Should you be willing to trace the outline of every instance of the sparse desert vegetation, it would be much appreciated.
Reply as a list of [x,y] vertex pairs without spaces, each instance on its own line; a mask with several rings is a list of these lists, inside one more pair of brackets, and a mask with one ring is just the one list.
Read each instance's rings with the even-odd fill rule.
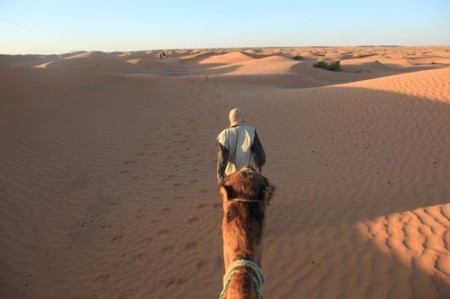
[[320,68],[331,71],[340,71],[341,69],[340,62],[339,60],[335,61],[326,61],[322,59],[319,59],[313,66],[317,68]]
[[369,53],[360,52],[356,53],[353,53],[353,58],[361,58],[368,57],[374,55],[373,53]]

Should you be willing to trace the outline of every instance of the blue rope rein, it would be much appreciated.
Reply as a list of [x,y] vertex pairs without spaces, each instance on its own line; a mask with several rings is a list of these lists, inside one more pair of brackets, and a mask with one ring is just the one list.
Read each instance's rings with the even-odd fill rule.
[[223,278],[223,288],[220,294],[219,299],[223,299],[233,275],[242,272],[237,268],[246,267],[252,270],[251,278],[254,284],[256,290],[258,294],[258,299],[264,299],[264,297],[261,288],[264,281],[264,276],[261,270],[257,264],[250,260],[240,259],[230,264]]

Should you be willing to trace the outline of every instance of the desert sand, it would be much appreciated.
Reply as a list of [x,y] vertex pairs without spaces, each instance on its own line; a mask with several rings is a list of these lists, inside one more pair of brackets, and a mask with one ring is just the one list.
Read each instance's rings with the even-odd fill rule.
[[[263,289],[266,298],[450,298],[450,47],[374,47],[176,50],[166,51],[166,59],[160,59],[157,51],[123,52],[79,52],[60,55],[0,55],[0,298],[218,298],[224,272],[221,233],[222,209],[215,176],[216,135],[228,125],[228,111],[235,107],[245,108],[248,123],[256,127],[267,154],[267,164],[262,172],[276,188],[266,223],[262,269],[267,279]],[[314,68],[313,63],[320,58],[341,61],[342,71],[336,72]]]

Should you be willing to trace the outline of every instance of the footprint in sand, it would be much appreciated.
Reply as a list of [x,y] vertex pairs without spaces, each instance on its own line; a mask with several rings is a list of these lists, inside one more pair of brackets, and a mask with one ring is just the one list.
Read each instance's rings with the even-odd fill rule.
[[159,236],[160,235],[161,235],[169,233],[169,230],[165,229],[164,229],[162,230],[161,230],[157,232]]
[[121,242],[123,238],[123,235],[119,235],[121,236],[116,236],[111,239],[110,243]]
[[133,298],[136,296],[137,292],[135,289],[127,289],[127,290],[120,292],[119,295],[118,299]]
[[207,263],[203,261],[199,261],[196,266],[197,271],[198,270],[202,268],[202,267]]
[[140,241],[140,243],[143,243],[148,244],[152,242],[153,240],[153,238],[149,237],[147,238],[145,238]]
[[134,257],[133,255],[132,261],[134,262],[139,260],[143,258],[144,254],[143,253],[140,253],[136,254]]
[[188,218],[188,223],[191,224],[192,224],[198,221],[198,217],[193,217],[189,219]]
[[184,248],[187,250],[193,249],[197,247],[197,242],[195,241],[191,241],[193,242],[189,242],[185,244]]
[[182,278],[171,278],[166,284],[166,288],[173,286],[178,286],[184,284],[186,281],[186,279]]
[[107,273],[105,274],[101,274],[94,279],[93,282],[95,283],[99,281],[105,281],[109,280],[109,279],[111,275],[112,274]]
[[174,247],[175,246],[172,245],[164,247],[161,251],[161,253],[166,253],[164,254],[168,253],[172,253],[174,249]]

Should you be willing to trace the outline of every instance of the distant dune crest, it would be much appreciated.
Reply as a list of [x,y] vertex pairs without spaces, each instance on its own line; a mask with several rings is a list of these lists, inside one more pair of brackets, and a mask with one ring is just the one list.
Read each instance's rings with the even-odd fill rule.
[[[272,48],[250,49],[186,50],[175,50],[165,51],[166,55],[163,60],[158,51],[118,52],[107,53],[95,51],[87,52],[76,52],[59,55],[18,55],[14,56],[0,55],[0,65],[7,65],[47,69],[94,72],[133,75],[183,76],[194,75],[221,76],[226,75],[289,75],[296,74],[308,76],[310,72],[316,72],[310,68],[318,60],[341,61],[343,77],[353,73],[362,74],[367,78],[378,77],[372,73],[393,73],[401,71],[409,71],[415,68],[441,67],[450,64],[450,47],[328,47],[324,48],[315,47],[311,48]],[[313,73],[312,79],[326,81],[329,74],[321,74],[317,79]],[[353,78],[348,78],[340,81],[353,81]]]

